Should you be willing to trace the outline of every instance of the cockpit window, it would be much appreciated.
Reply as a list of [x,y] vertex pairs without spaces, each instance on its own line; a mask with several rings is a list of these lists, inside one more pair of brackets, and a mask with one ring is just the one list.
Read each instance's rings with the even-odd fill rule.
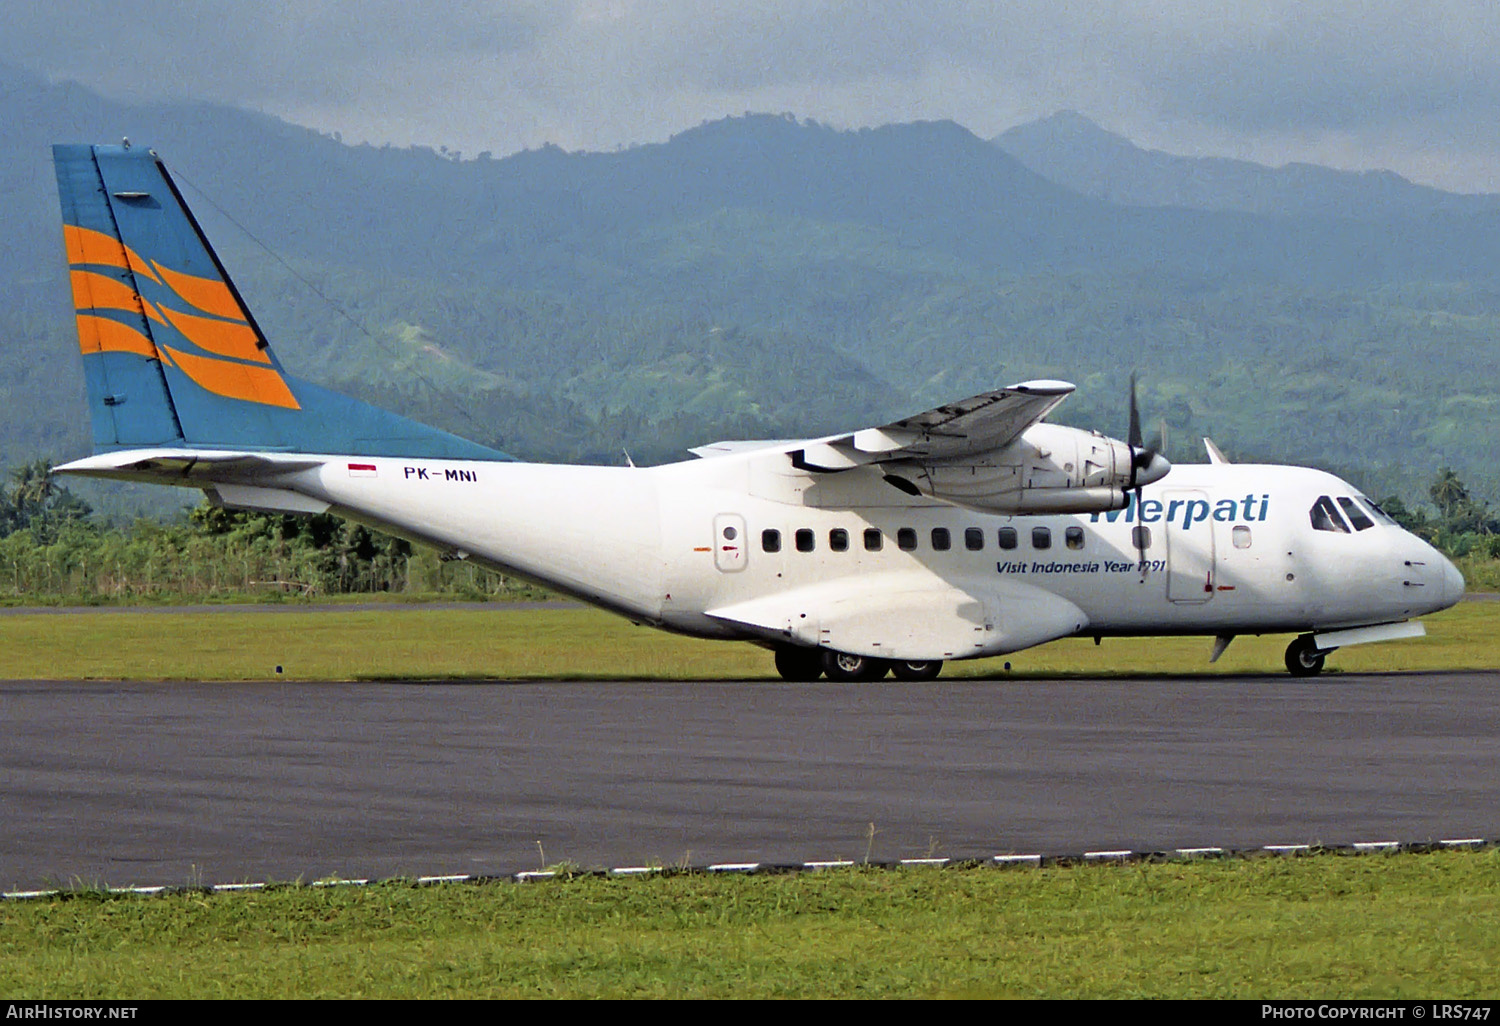
[[1399,526],[1397,522],[1376,503],[1363,495],[1355,496],[1362,507],[1367,510],[1377,523],[1389,526]]
[[1349,522],[1356,531],[1362,531],[1373,527],[1374,523],[1351,498],[1340,496],[1337,501],[1343,510]]
[[1332,499],[1326,495],[1319,497],[1310,511],[1311,526],[1316,530],[1343,533],[1350,533],[1350,529],[1339,513]]

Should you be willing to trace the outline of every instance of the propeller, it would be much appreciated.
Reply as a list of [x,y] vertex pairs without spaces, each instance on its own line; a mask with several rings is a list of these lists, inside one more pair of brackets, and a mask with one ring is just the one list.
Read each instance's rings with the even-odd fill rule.
[[1130,451],[1130,474],[1127,489],[1135,492],[1136,526],[1132,531],[1137,548],[1138,562],[1143,578],[1145,574],[1145,560],[1144,531],[1140,530],[1139,519],[1143,484],[1154,482],[1164,476],[1171,466],[1159,453],[1144,445],[1143,441],[1137,393],[1137,376],[1133,371],[1130,376],[1129,395],[1129,422],[1127,440]]

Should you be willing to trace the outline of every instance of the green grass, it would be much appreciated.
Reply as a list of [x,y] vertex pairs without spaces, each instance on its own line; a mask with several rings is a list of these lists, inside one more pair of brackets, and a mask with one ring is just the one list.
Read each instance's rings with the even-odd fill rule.
[[[702,875],[423,887],[392,883],[370,888],[279,888],[242,895],[191,893],[150,898],[97,895],[0,903],[0,993],[12,998],[572,996],[1466,997],[1490,994],[1500,954],[1500,851],[1012,870],[850,870],[798,876],[712,877]],[[265,679],[279,662],[292,679],[431,678],[771,678],[770,655],[751,646],[697,641],[661,634],[591,610],[480,608],[186,613],[86,613],[0,616],[0,678]],[[1207,639],[1067,641],[1012,655],[1012,675],[1280,672],[1284,638],[1238,639],[1218,665],[1207,667]],[[1427,639],[1353,648],[1331,657],[1332,667],[1349,670],[1490,669],[1500,664],[1500,603],[1467,603],[1429,619]],[[1005,675],[1002,659],[949,666],[950,675]]]
[[[454,610],[398,607],[387,610],[228,610],[209,613],[92,612],[0,615],[0,679],[110,679],[257,680],[274,678],[279,664],[286,678],[298,680],[399,679],[769,679],[775,676],[769,653],[752,645],[683,638],[633,626],[616,617],[589,609],[541,609],[489,604]],[[996,659],[948,664],[945,678],[1122,674],[1283,673],[1282,654],[1289,636],[1237,639],[1217,664],[1208,665],[1210,638],[1106,639],[1100,647],[1085,639],[1070,639]],[[1472,602],[1427,618],[1428,638],[1352,647],[1329,657],[1330,671],[1379,672],[1500,668],[1500,603]]]
[[288,888],[230,895],[191,893],[148,898],[91,896],[0,903],[0,992],[13,999],[193,997],[1022,997],[1457,998],[1493,995],[1500,954],[1500,851],[1259,859],[1233,861],[1018,869],[837,870],[797,876],[586,878],[526,884]]

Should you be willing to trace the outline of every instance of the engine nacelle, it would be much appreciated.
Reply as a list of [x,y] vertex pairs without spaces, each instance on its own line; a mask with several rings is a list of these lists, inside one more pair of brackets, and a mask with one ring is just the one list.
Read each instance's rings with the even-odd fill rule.
[[1133,484],[1148,484],[1165,476],[1171,464],[1155,453],[1132,481],[1132,460],[1135,454],[1127,443],[1094,432],[1042,423],[1028,429],[1007,447],[977,459],[892,461],[882,467],[890,484],[912,494],[920,494],[986,513],[1015,514],[1054,514],[1108,512],[1125,508]]

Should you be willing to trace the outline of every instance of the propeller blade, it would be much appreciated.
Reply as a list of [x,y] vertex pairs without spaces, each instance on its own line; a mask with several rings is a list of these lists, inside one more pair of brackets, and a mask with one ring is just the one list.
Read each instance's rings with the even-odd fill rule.
[[[1136,526],[1132,528],[1132,533],[1136,542],[1137,554],[1137,563],[1143,581],[1146,575],[1145,548],[1145,532],[1138,522]],[[1142,491],[1142,487],[1138,485],[1135,489],[1135,516],[1139,522]]]
[[[1137,392],[1137,374],[1132,370],[1129,381],[1129,421],[1127,442],[1130,448],[1131,465],[1130,469],[1129,488],[1134,490],[1134,499],[1138,518],[1142,495],[1142,485],[1139,479],[1141,471],[1149,467],[1156,454],[1153,450],[1143,445],[1141,424]],[[1138,565],[1143,581],[1146,574],[1144,532],[1138,524],[1131,531],[1136,543]]]
[[1137,449],[1142,448],[1142,434],[1137,396],[1136,373],[1132,372],[1130,376],[1129,397],[1129,425],[1127,441],[1132,448]]

